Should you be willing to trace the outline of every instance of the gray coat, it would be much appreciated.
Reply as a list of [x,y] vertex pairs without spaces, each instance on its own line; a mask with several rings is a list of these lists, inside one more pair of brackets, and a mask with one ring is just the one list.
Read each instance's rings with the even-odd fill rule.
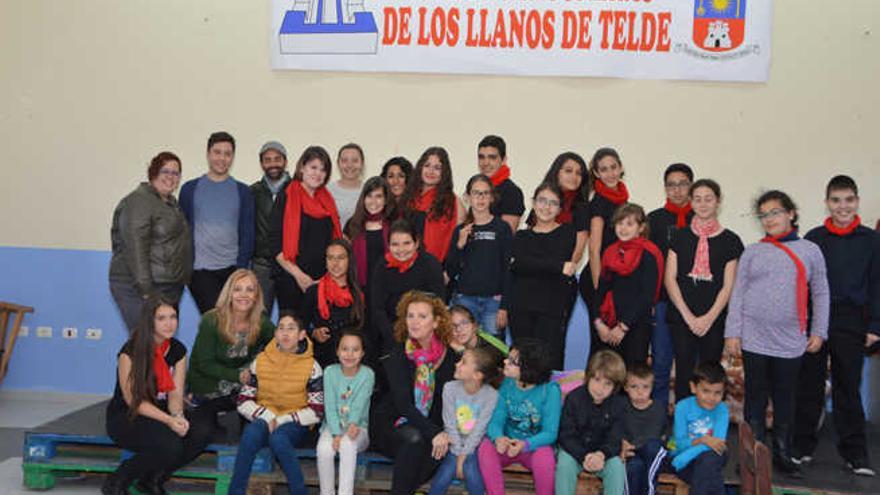
[[111,231],[112,253],[109,276],[111,281],[131,282],[143,296],[152,292],[155,284],[186,284],[190,279],[193,262],[191,233],[184,215],[176,200],[172,196],[167,203],[163,200],[153,186],[145,182],[121,200],[114,212]]

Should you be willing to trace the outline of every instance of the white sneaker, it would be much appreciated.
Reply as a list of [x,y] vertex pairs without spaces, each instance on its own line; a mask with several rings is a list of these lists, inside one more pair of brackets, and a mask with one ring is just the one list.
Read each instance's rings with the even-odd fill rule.
[[854,474],[869,477],[873,477],[877,474],[875,472],[866,461],[862,460],[847,462],[847,468]]
[[809,455],[804,455],[800,457],[792,457],[791,459],[793,463],[799,466],[808,464],[812,462],[813,461],[813,457]]

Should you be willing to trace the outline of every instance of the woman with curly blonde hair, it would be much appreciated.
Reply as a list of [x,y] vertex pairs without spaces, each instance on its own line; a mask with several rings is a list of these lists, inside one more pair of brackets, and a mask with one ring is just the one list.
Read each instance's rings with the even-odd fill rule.
[[448,451],[449,439],[444,431],[442,393],[445,383],[452,380],[457,356],[449,347],[452,334],[450,316],[442,299],[434,294],[410,290],[401,299],[397,306],[397,320],[394,326],[395,347],[383,364],[390,383],[390,391],[373,406],[371,442],[379,451],[395,460],[391,494],[410,494],[431,477]]
[[193,401],[201,407],[209,408],[216,412],[234,410],[236,395],[241,386],[250,382],[249,364],[274,336],[274,326],[269,318],[265,315],[262,290],[253,271],[246,269],[237,269],[229,277],[223,287],[214,308],[202,316],[193,348],[189,372],[187,378],[188,391],[192,396]]

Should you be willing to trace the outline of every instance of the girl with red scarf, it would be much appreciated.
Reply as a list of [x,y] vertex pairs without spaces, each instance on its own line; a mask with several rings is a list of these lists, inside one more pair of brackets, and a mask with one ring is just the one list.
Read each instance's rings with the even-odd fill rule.
[[445,261],[453,231],[458,223],[464,219],[464,208],[453,193],[453,184],[452,171],[448,154],[443,147],[430,147],[422,154],[417,163],[412,178],[408,183],[403,198],[403,203],[408,210],[407,216],[416,226],[417,231],[421,233],[425,251],[441,262]]
[[116,495],[127,494],[129,485],[134,482],[141,493],[164,493],[163,485],[172,473],[197,457],[212,439],[212,422],[201,414],[185,412],[183,399],[186,373],[186,347],[174,337],[178,326],[177,311],[170,301],[154,296],[145,301],[139,323],[118,354],[117,382],[113,396],[106,409],[106,426],[108,435],[121,447],[134,452],[134,456],[124,460],[102,485],[102,493]]
[[596,333],[591,346],[591,354],[603,349],[611,349],[620,353],[627,365],[647,362],[651,332],[651,311],[659,295],[663,270],[663,257],[658,248],[647,239],[647,221],[645,213],[641,206],[631,203],[619,207],[612,218],[617,240],[606,249],[601,258],[601,276],[591,312]]
[[[591,289],[597,288],[601,271],[600,261],[605,250],[617,240],[614,224],[612,217],[617,208],[629,201],[629,193],[626,186],[622,180],[624,173],[623,164],[617,151],[611,148],[600,148],[595,153],[590,162],[590,173],[594,183],[595,193],[590,203],[590,220],[589,259],[594,262],[588,265],[590,271],[584,270],[580,279],[582,293],[586,293],[585,300],[590,300],[587,296]],[[588,282],[592,282],[592,287],[588,287]]]
[[738,235],[718,223],[718,211],[721,204],[721,190],[719,185],[711,179],[700,179],[692,185],[689,196],[695,213],[689,227],[677,230],[673,233],[666,259],[665,284],[671,303],[665,313],[672,335],[676,366],[675,387],[675,399],[679,401],[691,395],[689,384],[695,367],[699,363],[708,361],[717,362],[721,360],[724,343],[724,324],[727,312],[727,305],[734,285],[737,262],[744,248]]
[[347,240],[341,239],[331,241],[326,250],[326,265],[327,271],[321,279],[307,290],[303,307],[304,323],[314,343],[314,355],[322,367],[326,367],[337,362],[336,349],[341,333],[347,329],[361,329],[364,321],[364,297],[358,283],[357,271],[354,264],[352,247]]
[[[590,214],[589,205],[590,183],[586,162],[579,154],[572,152],[564,152],[555,158],[544,178],[542,183],[548,183],[558,187],[562,194],[560,209],[555,221],[561,224],[572,224],[576,232],[576,244],[571,256],[570,261],[576,266],[580,263],[589,240],[590,228]],[[533,213],[527,221],[530,226],[534,224],[535,219]]]
[[452,332],[449,314],[442,299],[434,295],[416,291],[405,293],[398,306],[397,319],[394,328],[394,343],[391,353],[384,362],[384,368],[389,378],[391,392],[374,403],[370,424],[371,432],[370,446],[394,460],[391,495],[409,495],[432,476],[447,453],[450,440],[444,431],[442,393],[444,385],[453,379],[457,355],[448,348]]
[[[745,416],[757,439],[766,442],[766,413],[769,397],[773,402],[773,463],[785,473],[799,476],[800,470],[792,460],[791,438],[796,386],[804,353],[818,353],[827,337],[830,299],[825,260],[819,246],[797,236],[797,210],[791,198],[782,191],[772,190],[765,193],[757,200],[755,210],[767,235],[761,241],[747,247],[740,258],[725,325],[725,344],[728,355],[742,356],[745,379]],[[812,314],[808,320],[808,307],[811,303]]]
[[365,183],[355,208],[353,216],[345,225],[343,232],[345,236],[351,243],[354,257],[353,261],[357,274],[357,282],[363,291],[369,286],[369,279],[375,267],[384,257],[388,250],[388,242],[390,227],[390,220],[388,216],[390,205],[390,192],[386,181],[380,177],[371,177]]
[[290,309],[301,313],[303,293],[325,274],[325,250],[330,241],[341,238],[342,234],[339,217],[334,199],[325,187],[331,174],[332,162],[326,150],[319,146],[310,146],[305,150],[297,163],[295,175],[284,193],[279,195],[270,224],[270,242],[278,253],[276,259],[281,269],[276,274],[277,291],[280,309]]

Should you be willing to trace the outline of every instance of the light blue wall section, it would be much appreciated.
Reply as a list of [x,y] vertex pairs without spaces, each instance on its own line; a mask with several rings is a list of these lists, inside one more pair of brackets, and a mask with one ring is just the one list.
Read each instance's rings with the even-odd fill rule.
[[[31,306],[36,310],[25,317],[23,325],[29,327],[29,336],[19,338],[14,349],[8,374],[2,385],[2,389],[20,389],[111,394],[115,381],[116,353],[127,338],[127,331],[110,294],[107,277],[110,253],[105,251],[18,248],[0,247],[0,300]],[[194,338],[198,321],[198,313],[190,296],[186,292],[181,305],[179,337],[189,348]],[[86,328],[102,328],[102,340],[94,341],[85,339]],[[61,337],[62,329],[69,326],[78,328],[78,339],[65,340]],[[53,330],[52,338],[36,338],[37,326],[50,326]]]

